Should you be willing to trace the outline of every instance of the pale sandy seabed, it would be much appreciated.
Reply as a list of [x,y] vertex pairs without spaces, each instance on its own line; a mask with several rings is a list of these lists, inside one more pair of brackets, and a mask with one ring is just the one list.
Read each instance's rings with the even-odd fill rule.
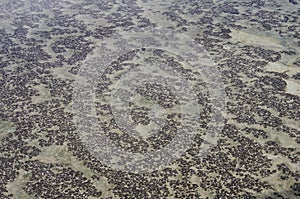
[[[222,0],[218,1],[206,0],[192,1],[130,0],[126,1],[112,0],[31,0],[0,0],[0,198],[157,198],[284,198],[291,199],[300,197],[300,48],[300,0]],[[149,27],[162,27],[186,35],[205,49],[210,56],[221,75],[225,92],[224,127],[217,137],[215,145],[211,147],[204,158],[199,157],[208,122],[211,118],[212,101],[209,96],[210,91],[214,91],[189,64],[170,52],[157,53],[154,49],[137,49],[116,60],[103,74],[103,79],[96,91],[96,104],[97,118],[106,135],[112,139],[114,144],[134,153],[153,151],[168,144],[175,135],[181,116],[195,111],[192,106],[187,108],[187,113],[179,109],[176,96],[163,87],[140,86],[139,91],[132,99],[130,106],[131,121],[139,135],[134,133],[130,136],[116,125],[110,109],[110,93],[118,86],[126,90],[126,84],[118,84],[119,77],[129,71],[130,66],[162,62],[190,77],[188,81],[197,92],[199,109],[202,113],[197,126],[197,135],[190,147],[182,156],[164,168],[148,173],[133,173],[116,170],[104,164],[95,155],[97,150],[84,144],[74,124],[74,83],[87,81],[80,71],[85,63],[101,54],[100,43],[111,49],[110,38],[120,34],[130,36],[132,31],[143,30]],[[162,118],[166,126],[157,134],[151,133],[151,128],[157,128],[157,123],[148,120],[149,111],[152,107],[154,118]],[[162,71],[157,71],[164,78],[172,78]],[[136,77],[127,75],[128,81]]]

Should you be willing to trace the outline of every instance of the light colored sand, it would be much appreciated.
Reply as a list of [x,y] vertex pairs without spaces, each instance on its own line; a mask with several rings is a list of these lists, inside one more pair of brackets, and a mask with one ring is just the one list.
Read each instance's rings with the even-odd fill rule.
[[300,97],[300,81],[286,80],[284,80],[288,83],[287,84],[286,92],[292,94],[292,95],[296,95]]
[[[283,48],[283,46],[281,44],[280,40],[274,37],[270,37],[269,35],[259,35],[254,33],[254,31],[252,32],[248,31],[250,32],[240,30],[236,30],[232,29],[230,34],[232,37],[232,41],[236,42],[240,42],[248,45],[261,46],[268,46],[272,48],[272,49],[277,48]],[[256,30],[255,32],[257,32]]]
[[15,129],[15,127],[13,123],[12,122],[8,122],[6,121],[0,120],[0,143],[2,139],[6,137],[9,133],[12,133]]
[[30,173],[29,173],[24,170],[18,170],[19,174],[17,178],[13,181],[8,183],[6,186],[7,190],[8,190],[8,194],[13,194],[13,195],[12,199],[35,199],[35,197],[28,194],[23,190],[23,188],[29,179],[30,175]]

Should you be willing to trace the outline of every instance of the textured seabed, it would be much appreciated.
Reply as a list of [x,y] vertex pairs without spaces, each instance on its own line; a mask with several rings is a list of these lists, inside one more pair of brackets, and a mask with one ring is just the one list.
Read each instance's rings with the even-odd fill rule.
[[[300,197],[300,62],[300,0],[196,0],[165,1],[157,0],[69,0],[0,0],[0,198],[30,199],[35,198],[215,198],[284,198],[291,199]],[[89,56],[94,55],[98,44],[121,32],[142,29],[148,27],[166,27],[185,34],[203,46],[215,63],[222,77],[226,94],[226,109],[225,124],[216,144],[203,159],[196,156],[203,141],[200,130],[189,150],[165,168],[146,173],[133,173],[116,170],[104,164],[89,151],[76,131],[74,120],[73,99],[74,83],[79,77],[80,67]],[[130,61],[124,58],[117,60],[107,73],[97,92],[97,107],[99,123],[105,128],[105,133],[116,145],[133,152],[153,151],[165,145],[174,137],[176,126],[182,113],[178,111],[176,98],[167,88],[141,86],[131,105],[132,122],[138,124],[138,130],[145,133],[140,136],[127,134],[117,127],[112,119],[107,97],[121,72],[134,64],[141,64],[161,60],[170,66],[185,71],[189,67],[174,55],[149,49],[145,50],[138,49],[129,55]],[[204,113],[199,122],[204,133],[206,123],[209,118],[209,92],[197,74],[193,72],[195,86],[199,90],[198,100]],[[154,114],[158,118],[166,118],[167,127],[154,136],[147,129],[147,125],[157,125],[150,121],[146,111],[156,103],[160,104]]]

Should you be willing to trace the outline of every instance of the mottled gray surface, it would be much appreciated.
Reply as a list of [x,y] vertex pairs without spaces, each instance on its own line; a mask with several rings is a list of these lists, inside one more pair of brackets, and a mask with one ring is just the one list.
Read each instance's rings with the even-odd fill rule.
[[[208,0],[186,1],[134,0],[123,1],[111,0],[30,0],[0,0],[0,172],[0,198],[181,198],[296,198],[300,196],[299,150],[300,116],[300,0],[224,0],[214,1]],[[210,55],[222,75],[227,102],[225,124],[217,143],[209,152],[205,158],[198,158],[199,148],[203,142],[201,132],[196,136],[190,149],[180,158],[165,168],[150,173],[136,174],[115,170],[107,166],[91,154],[76,131],[73,119],[74,113],[72,108],[74,83],[79,77],[78,71],[81,65],[99,44],[116,34],[138,30],[146,27],[165,27],[185,34],[203,46]],[[106,134],[112,139],[115,144],[133,152],[142,152],[154,150],[168,143],[174,134],[172,129],[165,129],[159,134],[137,138],[121,131],[109,118],[111,113],[110,106],[103,101],[97,105],[101,125],[107,128]],[[177,99],[167,90],[152,85],[139,88],[139,94],[143,97],[140,104],[131,104],[132,119],[136,123],[147,125],[147,104],[153,100],[165,108],[173,107]],[[121,58],[111,65],[105,73],[106,77],[115,78],[121,66],[129,66],[137,61],[142,64],[150,60],[163,59],[159,55],[140,48],[132,56],[140,56],[138,60],[127,61]],[[201,80],[197,80],[200,88],[198,99],[204,110],[200,122],[204,126],[211,115],[209,109],[210,99]],[[175,129],[180,113],[175,112],[168,117],[167,124]],[[103,91],[110,93],[108,87],[115,82],[106,79],[98,90],[99,98]],[[166,64],[182,69],[181,63],[167,58],[174,55],[165,54]]]

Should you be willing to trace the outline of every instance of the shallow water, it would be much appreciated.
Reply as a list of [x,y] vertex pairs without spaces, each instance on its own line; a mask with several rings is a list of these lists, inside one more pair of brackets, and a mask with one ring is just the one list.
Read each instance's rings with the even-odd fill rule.
[[300,162],[299,158],[300,110],[300,0],[237,1],[229,0],[170,1],[148,0],[111,1],[93,0],[17,0],[7,1],[1,0],[0,5],[0,68],[0,198],[204,198],[296,198],[300,196]]

